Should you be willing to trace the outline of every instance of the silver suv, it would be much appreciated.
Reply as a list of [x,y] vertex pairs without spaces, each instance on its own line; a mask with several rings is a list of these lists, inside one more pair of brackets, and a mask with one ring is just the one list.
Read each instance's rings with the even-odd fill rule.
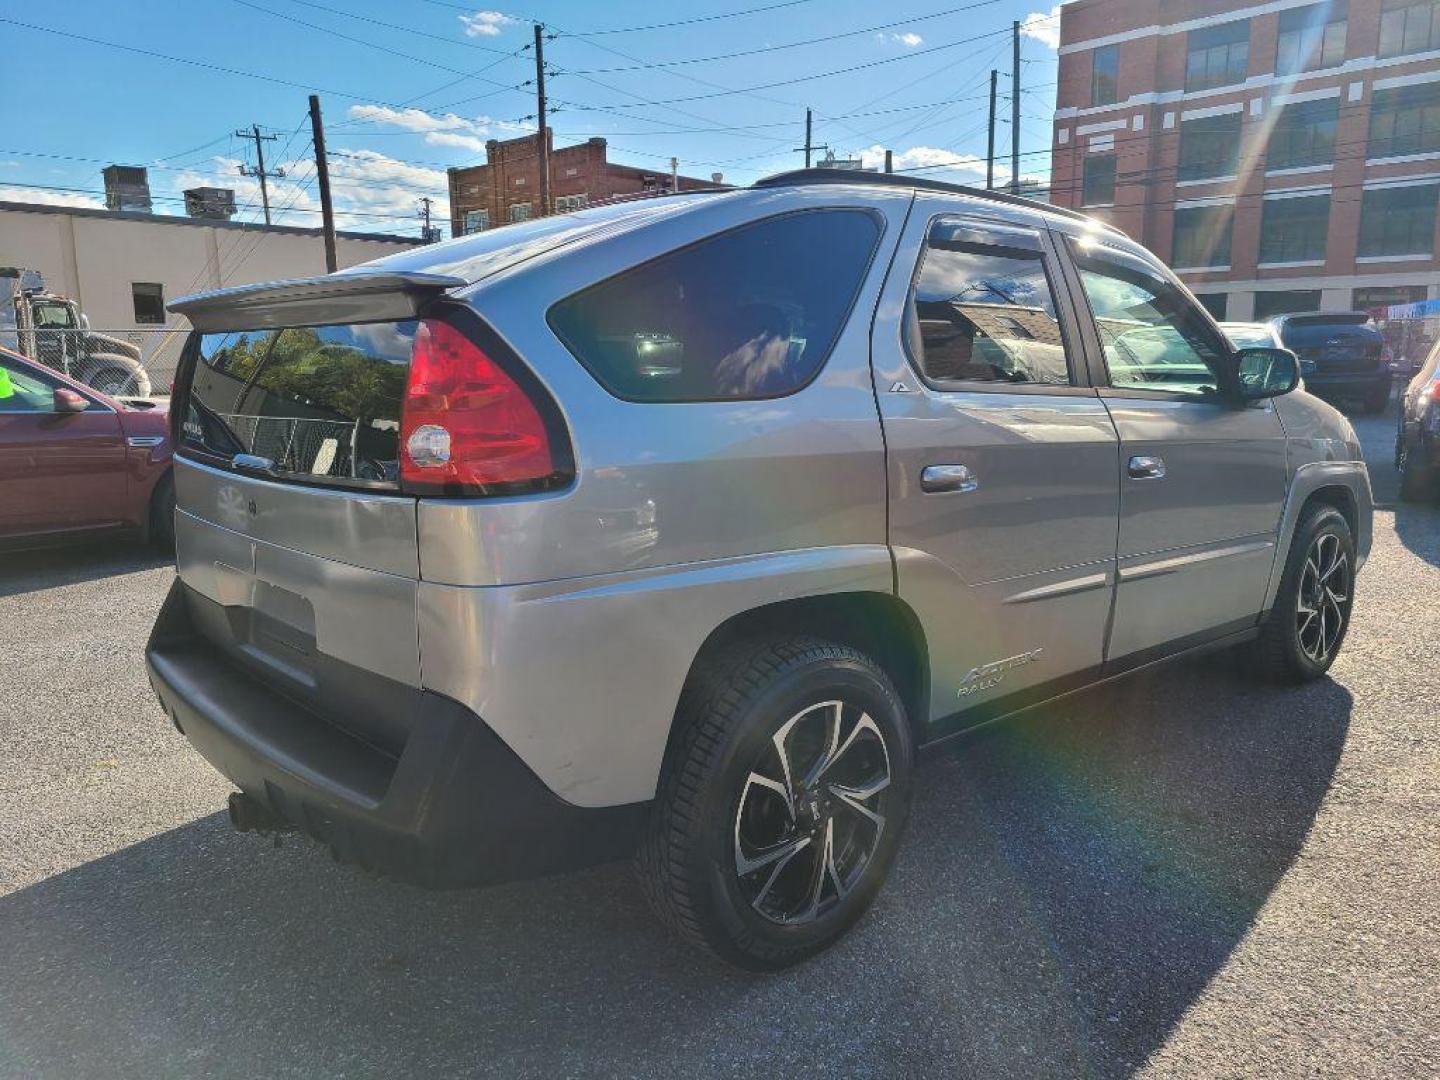
[[300,829],[351,861],[423,885],[472,885],[635,853],[648,897],[679,934],[744,967],[781,968],[831,943],[862,915],[881,887],[905,828],[916,752],[987,721],[1174,656],[1242,642],[1268,675],[1297,681],[1321,676],[1340,649],[1371,534],[1371,489],[1354,431],[1336,411],[1299,391],[1294,355],[1272,347],[1232,351],[1211,319],[1160,261],[1119,233],[1078,215],[1009,197],[908,179],[817,171],[777,176],[747,189],[676,195],[532,221],[405,253],[325,278],[225,290],[174,303],[194,324],[175,392],[178,575],[147,648],[152,683],[174,724],[237,787],[230,813],[240,829]]

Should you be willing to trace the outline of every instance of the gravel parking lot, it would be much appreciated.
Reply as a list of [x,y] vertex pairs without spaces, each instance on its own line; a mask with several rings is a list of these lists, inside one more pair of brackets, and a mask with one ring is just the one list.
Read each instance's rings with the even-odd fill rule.
[[429,894],[336,865],[315,845],[232,833],[222,811],[228,788],[166,723],[146,686],[141,648],[173,571],[133,548],[6,556],[0,566],[0,623],[6,635],[0,708],[0,1074],[7,1076],[180,1076],[936,1075],[994,1077],[1437,1076],[1440,1059],[1440,507],[1397,506],[1389,457],[1394,417],[1362,421],[1379,502],[1374,557],[1360,578],[1354,627],[1330,679],[1292,692],[1254,686],[1224,656],[1169,668],[1000,726],[925,764],[910,833],[889,886],[865,923],[827,955],[780,977],[742,977],[672,943],[651,919],[624,865],[483,891]]

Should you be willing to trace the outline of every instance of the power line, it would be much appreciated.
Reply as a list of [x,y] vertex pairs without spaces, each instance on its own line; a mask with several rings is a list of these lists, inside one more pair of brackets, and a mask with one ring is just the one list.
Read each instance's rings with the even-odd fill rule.
[[511,57],[516,53],[478,43],[432,33],[404,25],[392,23],[307,0],[289,0],[292,3],[385,28],[451,44],[500,55],[502,59]]
[[[779,2],[747,9],[652,24],[614,28],[604,28],[584,32],[589,36],[595,36],[633,33],[661,29],[667,29],[740,17],[797,6],[814,0],[782,0]],[[472,12],[474,7],[441,0],[425,0],[433,5],[461,11]]]
[[[910,17],[861,28],[774,45],[768,45],[726,53],[639,64],[634,66],[570,71],[566,74],[605,74],[675,67],[694,64],[715,62],[775,52],[869,34],[993,5],[1001,0],[978,0],[972,3],[924,15]],[[569,35],[584,38],[592,35],[572,31]]]

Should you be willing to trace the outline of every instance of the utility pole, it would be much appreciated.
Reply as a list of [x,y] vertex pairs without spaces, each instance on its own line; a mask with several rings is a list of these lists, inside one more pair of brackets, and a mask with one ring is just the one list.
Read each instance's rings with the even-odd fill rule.
[[829,150],[828,144],[814,145],[812,139],[812,110],[807,107],[805,125],[805,142],[803,147],[795,148],[793,152],[804,152],[804,165],[807,170],[812,166],[812,151],[822,149]]
[[1020,183],[1019,169],[1021,76],[1020,35],[1020,21],[1013,21],[1012,117],[1012,144],[1010,189],[1013,194],[1018,194]]
[[538,138],[539,146],[540,209],[540,216],[548,216],[551,210],[550,193],[550,156],[547,129],[544,58],[543,53],[543,24],[535,23],[534,28],[534,46],[536,69]]
[[334,273],[337,269],[336,238],[323,125],[318,95],[310,95],[309,104],[319,191],[322,213],[322,227],[327,273]]
[[252,125],[251,131],[236,131],[233,136],[254,141],[257,155],[257,167],[251,171],[244,163],[237,168],[241,175],[257,177],[259,182],[266,226],[271,225],[271,215],[268,195],[267,178],[283,178],[285,174],[282,168],[268,173],[265,168],[262,145],[264,141],[277,141],[278,135],[262,135],[258,125]]
[[990,74],[986,182],[986,190],[994,190],[994,181],[995,141],[996,134],[998,70],[992,69]]
[[671,183],[670,189],[673,194],[679,191],[678,178],[678,158],[672,156],[670,159]]
[[890,175],[893,171],[893,161],[892,150],[886,148],[884,163],[884,172]]
[[423,222],[422,233],[423,238],[426,243],[430,243],[431,233],[431,209],[432,199],[427,196],[423,196],[418,199],[421,206],[421,214]]

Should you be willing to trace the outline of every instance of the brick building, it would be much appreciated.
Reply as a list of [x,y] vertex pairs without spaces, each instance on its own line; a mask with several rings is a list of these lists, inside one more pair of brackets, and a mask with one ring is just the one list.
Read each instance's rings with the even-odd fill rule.
[[1053,150],[1052,201],[1105,217],[1167,260],[1215,314],[1235,321],[1303,310],[1373,309],[1440,298],[1436,207],[1440,197],[1440,0],[1267,0],[1078,0],[1063,6]]
[[[458,236],[539,215],[540,180],[538,136],[529,135],[509,140],[489,140],[486,145],[487,164],[448,169],[452,236]],[[562,213],[617,196],[669,190],[673,178],[668,170],[649,170],[608,162],[606,139],[594,137],[581,144],[555,149],[552,130],[545,133],[550,142],[551,196],[555,213]],[[703,180],[683,175],[677,178],[679,191],[720,186],[715,179]]]

